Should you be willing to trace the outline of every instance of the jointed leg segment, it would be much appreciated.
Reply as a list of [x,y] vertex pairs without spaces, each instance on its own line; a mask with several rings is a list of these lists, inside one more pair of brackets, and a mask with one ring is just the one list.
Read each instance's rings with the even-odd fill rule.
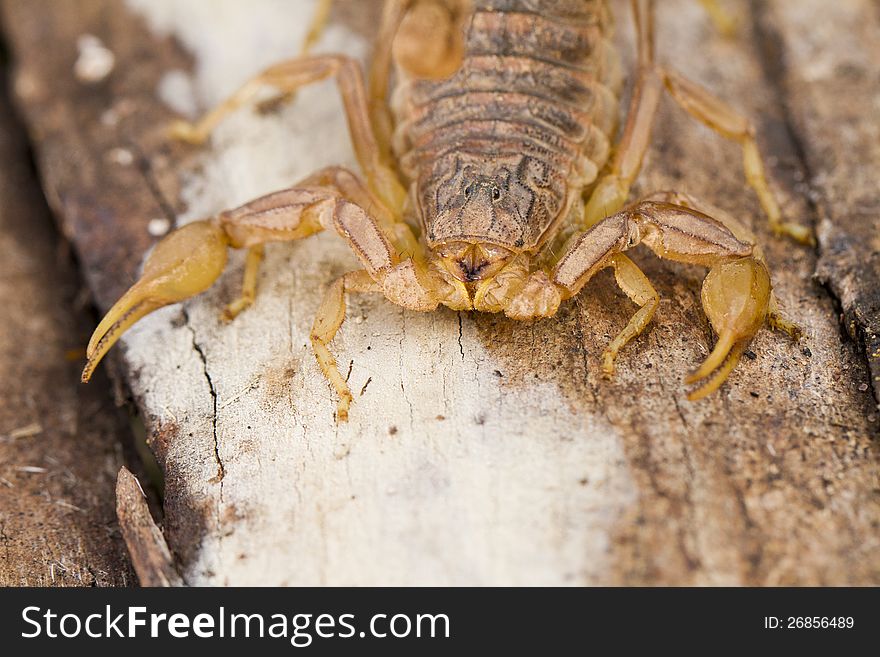
[[293,93],[304,86],[334,77],[340,90],[356,156],[366,176],[370,187],[386,206],[395,210],[402,207],[405,193],[395,173],[389,168],[382,155],[389,149],[378,142],[372,124],[368,98],[362,72],[357,62],[345,56],[331,55],[293,59],[273,66],[248,82],[229,98],[194,124],[183,121],[174,122],[171,129],[173,137],[195,144],[202,144],[226,116],[253,101],[262,88],[271,87],[283,94]]
[[243,311],[251,306],[255,302],[259,268],[264,256],[264,246],[260,244],[249,248],[245,264],[241,293],[239,297],[225,307],[223,314],[224,319],[231,321]]
[[787,235],[800,243],[811,244],[814,239],[810,230],[805,226],[783,221],[780,207],[768,184],[762,158],[755,139],[755,131],[750,121],[737,113],[724,102],[716,98],[703,88],[672,71],[664,71],[664,80],[666,87],[679,106],[712,130],[730,140],[737,142],[742,149],[744,174],[748,183],[756,193],[773,232],[778,235]]
[[779,205],[769,186],[752,124],[728,105],[712,95],[706,90],[675,72],[660,67],[654,60],[653,43],[653,3],[647,0],[633,0],[638,36],[638,71],[625,127],[606,175],[598,181],[587,203],[584,216],[584,226],[589,228],[625,205],[631,187],[641,168],[643,159],[650,143],[654,120],[664,88],[682,109],[720,135],[737,143],[742,147],[744,172],[748,183],[755,192],[774,232],[780,235],[787,235],[800,243],[811,244],[814,238],[807,227],[784,221]]
[[[715,213],[682,194],[664,193],[622,212],[649,146],[656,112],[664,90],[687,112],[719,134],[740,144],[743,154],[743,166],[748,184],[753,188],[774,232],[808,244],[814,240],[809,228],[783,221],[778,203],[770,189],[752,125],[729,106],[675,72],[662,69],[654,60],[653,7],[652,0],[631,0],[637,27],[638,71],[625,127],[606,174],[597,182],[584,208],[583,225],[588,230],[558,261],[550,279],[571,297],[600,269],[612,266],[619,285],[641,308],[603,354],[603,372],[612,374],[614,359],[621,348],[646,327],[657,305],[657,294],[642,272],[620,253],[642,241],[660,256],[711,267],[702,291],[703,305],[720,340],[706,362],[688,379],[688,383],[704,382],[691,396],[692,400],[707,395],[723,383],[757,330],[768,320],[771,326],[797,337],[799,329],[779,316],[763,257],[750,232],[727,218],[713,219]],[[714,2],[704,2],[717,20],[719,16]]]
[[[225,316],[230,319],[253,303],[264,242],[298,240],[331,226],[347,241],[366,269],[343,279],[328,293],[312,332],[312,343],[322,370],[340,394],[339,419],[345,419],[351,396],[327,346],[344,318],[344,297],[346,290],[382,290],[391,299],[409,308],[426,309],[437,306],[437,293],[427,279],[426,268],[413,233],[400,216],[406,194],[388,163],[388,135],[380,130],[377,137],[363,75],[356,61],[340,56],[304,57],[272,66],[195,124],[177,122],[172,129],[174,137],[200,144],[229,113],[254,100],[261,88],[268,86],[287,96],[307,84],[334,77],[341,93],[355,152],[368,180],[366,186],[356,175],[336,166],[314,174],[294,188],[268,195],[212,219],[188,225],[162,240],[147,263],[142,279],[108,312],[91,341],[83,380],[87,380],[104,354],[129,326],[152,310],[188,298],[208,288],[225,268],[227,247],[248,248],[241,297],[226,307]],[[329,9],[329,1],[322,0],[321,10]]]
[[364,269],[341,277],[328,291],[317,315],[311,334],[311,342],[321,370],[339,394],[338,420],[345,421],[352,396],[328,347],[344,319],[346,292],[382,292],[395,303],[416,310],[430,310],[437,306],[439,297],[422,259],[405,257],[407,250],[413,248],[415,240],[407,225],[395,217],[354,174],[342,168],[334,167],[320,171],[293,188],[270,194],[210,219],[194,222],[173,232],[158,244],[146,263],[142,277],[111,309],[96,330],[87,349],[87,363],[82,375],[83,381],[87,381],[106,352],[135,321],[160,307],[184,300],[209,288],[225,269],[228,248],[248,248],[241,297],[225,308],[224,317],[230,319],[249,306],[255,298],[258,270],[265,242],[300,240],[326,228],[333,228],[348,242]]
[[614,268],[615,278],[620,287],[634,303],[641,307],[636,314],[632,316],[627,325],[612,341],[603,353],[602,371],[605,376],[610,376],[614,374],[615,368],[614,364],[619,351],[630,341],[643,332],[651,320],[659,304],[659,295],[647,277],[635,263],[622,253],[618,253],[610,258],[609,263]]
[[341,375],[335,358],[328,347],[344,321],[346,309],[346,293],[351,292],[382,292],[382,287],[374,281],[365,270],[347,273],[337,280],[327,291],[315,319],[310,338],[313,349],[322,372],[334,388],[339,396],[337,411],[337,421],[346,421],[352,399],[350,389],[345,378]]

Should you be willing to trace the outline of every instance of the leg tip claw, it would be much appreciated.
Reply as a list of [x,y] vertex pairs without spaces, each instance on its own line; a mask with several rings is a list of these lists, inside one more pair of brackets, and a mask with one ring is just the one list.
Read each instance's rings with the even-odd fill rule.
[[816,238],[811,228],[798,224],[786,222],[772,226],[773,233],[780,237],[787,237],[802,245],[813,247],[817,245]]
[[341,395],[341,396],[337,406],[337,412],[336,417],[337,423],[346,423],[349,418],[349,412],[351,403],[353,399],[352,395],[349,393]]
[[221,313],[221,320],[227,323],[231,322],[237,318],[241,313],[252,305],[252,300],[239,299],[226,305]]
[[802,328],[796,324],[784,318],[775,312],[771,312],[768,316],[768,323],[773,330],[782,332],[789,336],[793,341],[797,342],[804,336],[804,332]]
[[602,364],[601,371],[603,379],[609,380],[613,378],[616,372],[616,368],[615,364],[616,354],[606,350],[602,356]]
[[192,123],[182,120],[174,120],[168,127],[168,136],[174,140],[197,146],[203,145],[207,140],[207,135],[202,132]]

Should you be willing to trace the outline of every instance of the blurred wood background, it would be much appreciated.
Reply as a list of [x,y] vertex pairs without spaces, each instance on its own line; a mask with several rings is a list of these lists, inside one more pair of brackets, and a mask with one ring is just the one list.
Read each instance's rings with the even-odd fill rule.
[[114,480],[124,459],[122,438],[128,429],[124,418],[114,406],[106,377],[101,377],[94,388],[86,388],[78,382],[82,342],[91,330],[92,320],[84,310],[81,286],[66,245],[59,240],[28,155],[23,127],[13,116],[7,95],[0,91],[0,320],[0,366],[4,388],[0,398],[0,586],[120,586],[137,584],[115,519]]
[[[165,478],[163,533],[171,552],[151,543],[158,535],[136,511],[142,530],[126,532],[142,580],[163,584],[171,567],[189,584],[827,584],[880,584],[880,456],[877,448],[880,371],[880,197],[876,180],[880,164],[880,11],[873,0],[725,2],[740,21],[735,38],[720,38],[695,0],[659,2],[658,48],[663,62],[700,82],[753,118],[787,216],[818,229],[816,252],[769,236],[753,195],[744,185],[737,148],[697,125],[666,101],[637,195],[673,187],[700,196],[751,224],[765,245],[778,295],[788,316],[805,328],[807,337],[799,346],[763,330],[722,393],[696,405],[685,401],[682,376],[710,350],[713,336],[697,301],[703,271],[636,254],[664,299],[651,329],[622,354],[614,382],[599,376],[599,355],[634,309],[603,273],[552,320],[523,325],[497,317],[441,311],[430,315],[407,313],[378,298],[356,297],[334,348],[357,396],[348,425],[334,425],[334,398],[311,357],[307,333],[324,288],[355,261],[332,234],[269,248],[256,306],[228,326],[217,317],[240,283],[240,255],[214,289],[190,302],[160,311],[137,326],[108,361],[111,374],[140,412]],[[172,224],[208,215],[296,181],[321,165],[353,161],[336,92],[331,84],[316,86],[274,112],[241,111],[223,125],[203,150],[169,143],[164,129],[174,116],[201,113],[266,65],[296,54],[314,5],[312,1],[1,0],[3,28],[15,65],[14,93],[33,142],[47,197],[99,309],[104,311],[133,281],[147,248]],[[340,0],[319,49],[366,57],[379,3]],[[619,43],[631,61],[632,26],[624,3],[618,2]],[[8,502],[29,493],[0,485],[0,511],[9,519]],[[105,513],[113,492],[103,476],[92,491]],[[77,447],[90,463],[113,442]],[[21,426],[16,415],[2,415],[1,433]],[[0,443],[3,467],[14,467],[9,446]],[[125,566],[103,566],[120,583]],[[7,569],[27,567],[7,551]],[[90,552],[99,561],[119,546]],[[82,425],[92,433],[101,412]]]

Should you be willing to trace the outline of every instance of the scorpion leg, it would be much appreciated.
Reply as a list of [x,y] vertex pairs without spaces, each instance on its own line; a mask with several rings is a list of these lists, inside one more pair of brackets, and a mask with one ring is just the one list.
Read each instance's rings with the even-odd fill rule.
[[256,294],[259,270],[260,265],[264,257],[264,245],[261,244],[249,247],[244,268],[242,287],[240,296],[226,306],[223,312],[223,318],[228,321],[235,319],[238,315],[253,304],[256,298]]
[[[377,270],[372,260],[361,256],[361,262],[366,266],[366,270],[347,274],[338,280],[327,292],[315,319],[311,333],[311,341],[314,353],[323,373],[339,395],[337,411],[337,421],[346,421],[352,396],[346,380],[339,371],[337,362],[328,347],[344,320],[346,307],[345,296],[347,292],[380,292],[390,301],[410,310],[426,312],[436,309],[441,298],[441,291],[439,283],[432,279],[423,261],[413,257],[403,258],[389,251],[386,264]],[[357,253],[359,246],[358,241],[364,236],[352,235],[349,241]]]
[[635,263],[622,253],[616,253],[609,261],[614,270],[615,278],[619,286],[630,299],[641,308],[632,316],[627,325],[612,341],[603,353],[602,371],[607,378],[615,373],[615,360],[620,350],[630,341],[642,333],[650,322],[659,304],[659,295],[647,277]]
[[248,82],[234,94],[194,124],[178,120],[171,125],[171,132],[173,137],[195,144],[203,143],[220,122],[228,115],[253,100],[263,87],[272,87],[283,94],[295,92],[304,86],[331,78],[335,79],[341,94],[355,153],[370,186],[388,208],[402,208],[405,197],[405,192],[396,175],[383,159],[382,155],[389,148],[378,143],[372,124],[368,97],[362,72],[357,62],[345,56],[329,55],[294,59],[274,65]]
[[383,149],[382,156],[388,162],[392,161],[391,145],[393,130],[393,121],[388,103],[392,63],[393,42],[406,10],[406,4],[398,0],[389,0],[384,3],[380,26],[370,64],[369,77],[369,104],[373,129],[375,133],[379,147]]
[[[307,57],[320,39],[327,27],[334,0],[318,0],[318,4],[307,31],[299,53],[299,57]],[[259,102],[257,106],[261,111],[270,110],[278,106],[292,102],[296,97],[296,91],[287,91],[267,100]]]
[[813,244],[814,239],[809,228],[783,220],[779,205],[768,184],[762,157],[755,138],[755,129],[749,121],[704,89],[674,72],[664,70],[654,62],[653,3],[649,0],[632,0],[637,29],[638,71],[625,126],[607,173],[596,184],[586,205],[583,221],[584,228],[589,228],[621,208],[626,202],[632,185],[641,169],[644,156],[650,143],[654,120],[664,87],[683,109],[717,133],[740,144],[743,154],[743,163],[747,182],[754,190],[768,219],[771,229],[777,234],[785,234],[802,243]]
[[382,287],[364,270],[347,273],[337,280],[327,291],[316,315],[310,337],[312,347],[319,365],[324,375],[334,388],[339,396],[337,411],[337,420],[343,422],[347,420],[350,406],[353,398],[346,380],[339,371],[337,362],[328,347],[344,321],[346,309],[346,292],[383,292]]
[[725,223],[690,207],[658,200],[645,201],[605,219],[578,238],[552,271],[550,279],[568,297],[575,295],[594,274],[605,267],[614,266],[618,282],[631,298],[642,306],[624,330],[614,339],[603,357],[603,371],[611,373],[616,352],[645,328],[656,305],[656,293],[633,262],[620,260],[621,253],[640,243],[647,245],[660,257],[710,267],[701,292],[702,306],[719,338],[713,351],[696,371],[686,379],[687,383],[703,383],[688,396],[693,400],[702,398],[715,390],[725,381],[753,337],[768,318],[772,297],[769,273],[760,253],[751,243],[742,239]]
[[654,119],[663,89],[662,81],[653,67],[640,67],[633,91],[627,116],[627,121],[619,141],[615,146],[614,155],[607,172],[594,187],[586,204],[582,221],[584,228],[590,228],[621,209],[628,199],[631,187],[641,170],[644,157],[650,143]]
[[309,54],[312,49],[321,37],[326,28],[332,8],[333,0],[319,0],[316,10],[300,51],[300,56],[305,56]]
[[634,86],[626,114],[626,122],[618,142],[614,147],[614,155],[605,174],[596,183],[585,205],[582,224],[585,229],[589,229],[607,217],[617,212],[626,204],[631,187],[641,170],[644,157],[650,143],[655,115],[663,92],[663,84],[654,61],[654,13],[652,0],[631,0],[632,11],[636,25],[637,67]]
[[[332,166],[318,171],[299,183],[296,187],[325,187],[335,189],[346,199],[367,211],[384,233],[390,237],[393,244],[400,253],[411,251],[415,239],[407,225],[401,221],[380,202],[356,175],[343,167]],[[224,312],[224,319],[231,320],[254,303],[256,294],[257,276],[263,256],[263,244],[258,244],[250,248],[246,259],[241,296],[227,306]]]
[[[315,175],[322,177],[335,176],[340,182],[339,186],[299,186],[264,196],[234,210],[223,212],[213,218],[184,225],[159,242],[147,260],[141,277],[110,310],[96,329],[87,348],[87,362],[81,377],[87,382],[100,360],[125,331],[140,318],[161,307],[184,300],[208,289],[226,267],[228,247],[256,249],[268,242],[297,240],[331,227],[347,240],[367,271],[376,278],[384,276],[399,260],[391,241],[378,221],[345,195],[346,188],[367,199],[370,194],[352,173],[336,170]],[[255,281],[258,258],[253,257],[248,264],[243,299],[226,310],[236,312],[247,305],[247,296],[253,292],[251,280]]]
[[812,232],[808,227],[783,220],[779,205],[769,186],[766,176],[763,160],[755,138],[755,130],[750,121],[736,112],[724,102],[713,96],[705,89],[672,71],[665,71],[664,81],[670,94],[683,109],[712,130],[726,138],[737,142],[742,149],[744,171],[748,183],[754,190],[768,219],[771,228],[775,234],[788,236],[803,244],[815,244]]

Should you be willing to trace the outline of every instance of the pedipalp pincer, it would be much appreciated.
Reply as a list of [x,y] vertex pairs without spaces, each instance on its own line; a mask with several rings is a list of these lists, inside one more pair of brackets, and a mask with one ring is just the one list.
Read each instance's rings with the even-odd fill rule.
[[[368,77],[357,62],[341,55],[304,56],[272,66],[197,123],[176,122],[171,131],[176,138],[202,144],[227,114],[250,103],[266,86],[287,97],[309,84],[332,78],[340,91],[360,172],[334,167],[319,171],[297,185],[183,227],[166,237],[147,260],[142,278],[110,309],[89,343],[83,381],[87,381],[103,356],[129,326],[152,310],[196,295],[213,284],[225,268],[228,248],[248,249],[241,296],[223,310],[229,320],[253,303],[265,243],[298,240],[327,229],[336,231],[352,248],[362,267],[341,277],[327,290],[310,337],[319,366],[339,397],[337,419],[347,420],[352,395],[329,346],[344,320],[348,292],[373,292],[409,310],[427,312],[442,305],[456,310],[501,313],[517,321],[552,316],[602,269],[612,268],[617,283],[639,309],[602,354],[602,373],[612,376],[619,352],[648,326],[659,304],[658,292],[626,252],[643,244],[659,257],[708,267],[700,300],[718,339],[710,355],[686,380],[692,401],[716,391],[726,379],[764,323],[794,335],[796,327],[778,316],[769,268],[752,234],[732,218],[685,194],[665,190],[635,201],[628,197],[650,143],[657,106],[665,94],[701,123],[742,147],[743,171],[774,232],[810,244],[810,230],[785,221],[768,183],[751,123],[709,92],[655,61],[652,1],[632,0],[638,54],[631,99],[621,127],[619,109],[623,75],[612,41],[612,15],[605,0],[387,0]],[[320,0],[319,23],[325,22],[331,2]],[[717,18],[715,3],[703,1]]]

